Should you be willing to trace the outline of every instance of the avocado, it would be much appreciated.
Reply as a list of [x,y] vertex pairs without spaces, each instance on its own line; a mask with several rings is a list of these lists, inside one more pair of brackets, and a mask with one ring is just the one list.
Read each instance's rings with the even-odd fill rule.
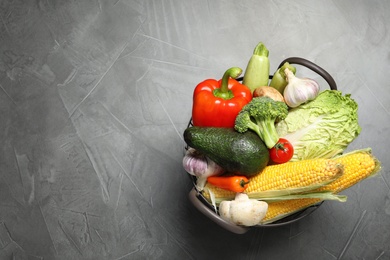
[[248,177],[256,174],[266,167],[269,161],[269,152],[263,141],[254,132],[250,131],[243,133],[239,133],[232,128],[208,127],[199,127],[193,126],[188,128],[184,132],[184,139],[187,145],[202,153],[208,157],[223,168],[228,172],[238,175],[244,175]]

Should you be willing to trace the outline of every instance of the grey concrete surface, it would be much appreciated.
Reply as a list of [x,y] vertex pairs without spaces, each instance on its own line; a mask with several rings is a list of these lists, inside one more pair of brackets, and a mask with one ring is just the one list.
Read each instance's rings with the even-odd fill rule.
[[[230,1],[149,0],[21,1],[1,0],[0,8],[0,259],[235,259],[390,259],[389,137],[390,105],[389,76],[390,64],[390,1],[373,0],[307,1]],[[351,95],[358,103],[362,134],[349,146],[348,150],[370,147],[382,163],[382,173],[345,191],[347,203],[327,202],[311,215],[296,223],[278,228],[253,228],[243,235],[234,234],[217,225],[192,206],[187,197],[192,185],[181,164],[184,144],[182,135],[191,114],[192,91],[196,84],[207,78],[219,78],[228,67],[237,66],[244,69],[254,47],[261,40],[270,50],[271,72],[284,58],[295,56],[306,58],[325,68],[335,79],[340,90]]]

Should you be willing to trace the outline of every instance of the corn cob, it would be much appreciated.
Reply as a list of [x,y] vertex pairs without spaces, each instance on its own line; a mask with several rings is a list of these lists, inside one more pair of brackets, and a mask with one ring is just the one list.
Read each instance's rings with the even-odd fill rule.
[[313,198],[306,198],[304,199],[297,199],[278,201],[268,203],[268,209],[266,214],[264,218],[262,219],[261,224],[266,224],[271,223],[293,214],[299,211],[314,205],[322,201],[321,199]]
[[338,193],[344,190],[349,188],[364,179],[374,174],[379,171],[380,167],[380,162],[371,154],[369,150],[357,150],[359,151],[349,153],[338,157],[334,159],[337,163],[341,163],[344,167],[344,174],[339,178],[325,186],[318,189],[318,191],[330,191],[334,193]]
[[[338,157],[333,160],[344,165],[344,174],[334,181],[311,192],[330,191],[334,193],[338,193],[352,186],[366,178],[372,176],[380,170],[380,163],[371,153],[371,149],[362,149]],[[264,224],[271,223],[296,212],[320,202],[322,199],[296,199],[292,200],[288,200],[269,203],[267,214],[261,223]]]
[[[258,174],[249,178],[248,188],[244,191],[250,198],[259,199],[268,198],[276,196],[282,196],[315,189],[329,183],[339,177],[343,173],[342,166],[338,163],[329,159],[312,159],[306,160],[268,166]],[[234,199],[235,195],[235,192],[228,191],[214,186],[208,183],[205,187],[203,194],[205,198],[211,201],[210,192],[214,195],[216,204],[221,201]]]
[[271,191],[299,189],[309,187],[308,190],[313,189],[314,185],[316,188],[334,180],[341,176],[343,172],[340,164],[328,159],[312,159],[306,160],[275,165],[268,166],[261,173],[250,178],[248,187],[246,191],[247,194],[253,197],[258,193],[265,191]]

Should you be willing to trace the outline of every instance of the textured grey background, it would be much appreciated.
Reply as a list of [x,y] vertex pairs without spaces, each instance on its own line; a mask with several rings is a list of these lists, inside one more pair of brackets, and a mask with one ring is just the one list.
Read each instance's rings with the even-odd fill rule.
[[[267,1],[157,0],[14,1],[0,0],[0,259],[224,259],[390,259],[390,217],[388,144],[390,113],[389,71],[390,67],[390,1],[346,0]],[[327,202],[310,216],[292,225],[277,228],[253,229],[241,236],[224,230],[195,209],[187,197],[191,184],[181,165],[184,143],[181,135],[191,114],[192,91],[196,84],[206,78],[220,78],[227,67],[238,66],[244,69],[254,47],[260,40],[270,49],[271,71],[285,58],[295,56],[306,58],[325,68],[334,77],[343,93],[350,93],[358,103],[362,133],[347,150],[372,147],[374,153],[382,162],[383,168],[380,175],[365,181],[344,192],[348,197],[347,203]]]

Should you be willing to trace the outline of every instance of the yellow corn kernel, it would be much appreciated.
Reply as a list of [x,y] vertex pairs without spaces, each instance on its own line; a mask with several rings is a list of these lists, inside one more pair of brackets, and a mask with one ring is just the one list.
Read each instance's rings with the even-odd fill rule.
[[[338,193],[356,184],[362,180],[374,174],[381,169],[380,162],[367,150],[358,150],[333,159],[335,162],[343,164],[344,168],[344,173],[334,181],[322,187],[309,192],[313,192],[330,191],[334,193]],[[321,199],[296,199],[292,200],[286,200],[269,203],[268,211],[265,218],[263,219],[262,224],[273,222],[298,211],[315,204],[321,201]]]
[[[285,195],[315,189],[332,181],[339,177],[342,173],[342,166],[338,163],[330,159],[312,159],[308,160],[304,160],[275,165],[268,166],[259,173],[249,178],[249,183],[245,192],[250,198],[261,199],[262,195],[267,192],[266,196]],[[219,188],[207,183],[203,194],[206,199],[211,201],[210,192],[213,194],[216,200],[215,202],[218,203],[222,200],[227,200],[234,199],[236,193]]]
[[220,188],[213,185],[209,183],[206,183],[206,184],[203,191],[202,190],[202,194],[209,202],[213,202],[211,200],[211,196],[210,192],[213,193],[214,197],[217,199],[217,203],[218,203],[223,200],[230,200],[234,199],[236,194],[235,192]]
[[330,191],[334,193],[338,193],[352,186],[376,172],[377,172],[376,168],[379,166],[379,162],[369,153],[365,151],[361,151],[344,155],[333,160],[344,165],[344,173],[341,177],[330,183],[318,189],[318,191]]
[[322,185],[324,183],[328,183],[339,177],[342,173],[341,165],[329,159],[311,159],[309,160],[304,160],[275,165],[268,166],[260,173],[250,178],[249,181],[248,187],[245,191],[248,195],[264,191],[268,191],[289,189],[309,187]]
[[297,199],[278,201],[268,203],[268,209],[266,214],[264,218],[262,219],[261,224],[266,224],[277,221],[278,220],[295,213],[308,207],[316,204],[322,201],[320,200],[322,199],[312,198],[308,198],[306,199]]

